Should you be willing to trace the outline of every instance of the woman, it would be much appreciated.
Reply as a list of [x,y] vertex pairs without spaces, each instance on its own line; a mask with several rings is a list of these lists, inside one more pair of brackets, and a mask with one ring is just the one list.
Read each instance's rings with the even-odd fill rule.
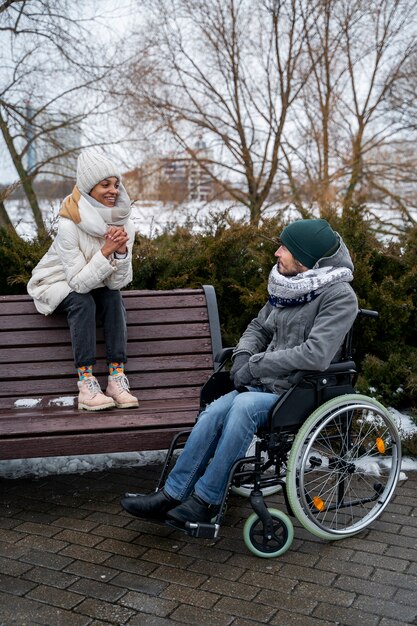
[[[78,374],[78,408],[93,411],[115,407],[122,408],[138,407],[138,401],[129,391],[128,381],[124,371],[126,360],[127,335],[126,316],[120,290],[132,280],[132,250],[135,232],[133,223],[130,218],[131,204],[117,167],[111,160],[93,149],[85,149],[78,158],[76,184],[71,195],[65,199],[60,210],[57,235],[49,250],[34,269],[27,289],[40,313],[47,315],[57,310],[66,312],[70,331],[75,364]],[[99,384],[93,373],[93,367],[96,361],[96,312],[100,314],[103,325],[109,374],[106,392],[102,392]]]

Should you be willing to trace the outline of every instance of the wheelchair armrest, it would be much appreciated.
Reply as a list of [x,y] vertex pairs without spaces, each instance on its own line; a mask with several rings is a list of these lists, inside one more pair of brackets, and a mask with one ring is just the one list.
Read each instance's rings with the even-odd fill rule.
[[330,365],[327,369],[323,371],[305,370],[299,370],[292,373],[288,378],[291,385],[295,385],[299,383],[303,378],[307,376],[312,375],[316,377],[326,376],[328,374],[347,372],[351,370],[356,370],[356,365],[354,361],[347,361],[332,363]]
[[233,347],[225,347],[227,348],[223,348],[216,354],[214,363],[214,367],[215,371],[222,368],[226,362],[230,359],[233,353],[234,349]]

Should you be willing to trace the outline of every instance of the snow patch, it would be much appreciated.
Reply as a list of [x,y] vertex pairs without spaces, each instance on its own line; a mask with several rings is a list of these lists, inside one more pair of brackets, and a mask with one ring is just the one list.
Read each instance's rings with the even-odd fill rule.
[[105,471],[110,469],[128,467],[136,467],[162,463],[165,459],[166,450],[154,451],[120,453],[59,457],[52,457],[25,459],[19,459],[0,461],[0,477],[5,478],[40,477],[49,475],[70,474]]
[[42,399],[40,398],[26,398],[24,399],[19,399],[14,402],[14,406],[17,408],[32,408],[41,404]]
[[64,406],[71,407],[75,405],[76,397],[74,396],[67,396],[63,397],[60,397],[49,400],[48,405],[49,406]]

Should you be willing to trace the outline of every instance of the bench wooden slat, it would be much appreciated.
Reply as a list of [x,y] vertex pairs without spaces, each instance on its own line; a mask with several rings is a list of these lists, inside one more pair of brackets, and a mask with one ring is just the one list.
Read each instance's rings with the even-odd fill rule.
[[[178,339],[159,341],[155,342],[149,341],[129,341],[128,346],[128,359],[133,358],[133,356],[151,356],[176,355],[178,352]],[[0,352],[0,363],[30,363],[39,358],[39,349],[36,347],[27,347],[27,344],[19,348],[9,348]],[[64,345],[44,345],[42,355],[45,362],[58,361],[68,361],[73,362],[72,347],[67,343]],[[203,342],[199,339],[182,339],[181,344],[182,351],[186,354],[199,354],[203,349],[205,353],[211,354],[211,343],[209,337]],[[97,358],[104,358],[104,344],[98,341]]]
[[[173,433],[182,428],[193,424],[199,409],[199,391],[213,370],[214,355],[221,345],[220,328],[214,290],[209,285],[199,289],[152,291],[123,291],[128,321],[128,363],[126,369],[132,392],[140,398],[140,408],[129,411],[113,410],[95,413],[78,411],[76,375],[66,318],[61,314],[46,316],[38,314],[29,296],[0,296],[0,363],[7,365],[0,380],[0,458],[23,458],[29,456],[47,456],[147,449],[159,449],[167,445]],[[93,371],[104,389],[107,382],[107,369],[102,329],[97,330],[97,363]]]
[[[128,334],[129,342],[133,340],[151,340],[193,338],[203,337],[210,340],[210,331],[208,323],[201,324],[197,323],[190,324],[182,323],[177,324],[169,324],[166,326],[142,326],[140,327],[128,326]],[[30,346],[36,346],[52,344],[57,345],[69,345],[70,337],[67,327],[63,327],[59,329],[52,328],[37,330],[25,330],[25,332],[0,332],[0,349],[13,348],[20,345]],[[100,329],[98,329],[98,342],[103,341],[101,337]]]
[[177,426],[164,428],[163,426],[153,429],[138,431],[129,430],[105,433],[96,433],[80,435],[71,435],[51,437],[31,437],[0,440],[0,459],[19,459],[35,457],[46,457],[113,453],[114,452],[124,452],[167,449],[174,434],[192,426],[195,421],[191,414],[188,423],[184,423]]

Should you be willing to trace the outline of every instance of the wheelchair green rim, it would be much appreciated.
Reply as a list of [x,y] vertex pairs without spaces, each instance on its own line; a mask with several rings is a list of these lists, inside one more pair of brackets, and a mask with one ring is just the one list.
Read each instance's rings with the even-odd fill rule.
[[258,536],[261,536],[262,523],[256,513],[252,513],[245,522],[243,533],[244,541],[248,549],[255,555],[262,558],[274,558],[282,555],[289,549],[292,544],[294,536],[294,530],[293,525],[289,517],[280,510],[269,508],[268,511],[273,519],[279,522],[282,529],[282,537],[278,538],[279,547],[276,549],[267,547],[267,544],[263,550],[260,541],[256,541],[255,536],[257,524],[259,527]]
[[[375,399],[359,394],[346,394],[332,399],[316,409],[301,427],[294,441],[289,457],[287,472],[287,490],[289,502],[296,517],[308,531],[322,539],[331,540],[340,539],[357,534],[378,518],[388,504],[397,483],[401,465],[400,439],[395,422],[387,410]],[[368,505],[375,501],[371,508],[348,499],[346,504],[324,504],[327,496],[317,497],[318,505],[312,495],[311,485],[326,494],[331,501],[330,491],[335,494],[335,502],[339,497],[336,492],[341,488],[337,481],[342,476],[342,482],[354,493],[354,481],[366,485],[366,489],[371,492],[371,481],[366,468],[361,470],[361,463],[366,462],[372,455],[364,448],[371,445],[367,440],[368,431],[374,433],[372,418],[389,438],[391,456],[387,455],[389,470],[384,485],[374,481],[373,499],[363,500]],[[348,437],[347,431],[343,431],[340,420],[345,412],[353,416],[355,410],[360,418],[350,418],[360,429],[360,433],[354,432],[361,444],[338,452],[337,444]],[[340,437],[333,435],[332,450],[333,456],[328,459],[324,458],[323,466],[314,446],[318,444],[319,450],[324,440],[327,445],[327,430],[332,426],[340,431]],[[344,527],[337,521],[339,514],[341,519],[351,517],[351,521]],[[377,458],[373,446],[370,452]]]

